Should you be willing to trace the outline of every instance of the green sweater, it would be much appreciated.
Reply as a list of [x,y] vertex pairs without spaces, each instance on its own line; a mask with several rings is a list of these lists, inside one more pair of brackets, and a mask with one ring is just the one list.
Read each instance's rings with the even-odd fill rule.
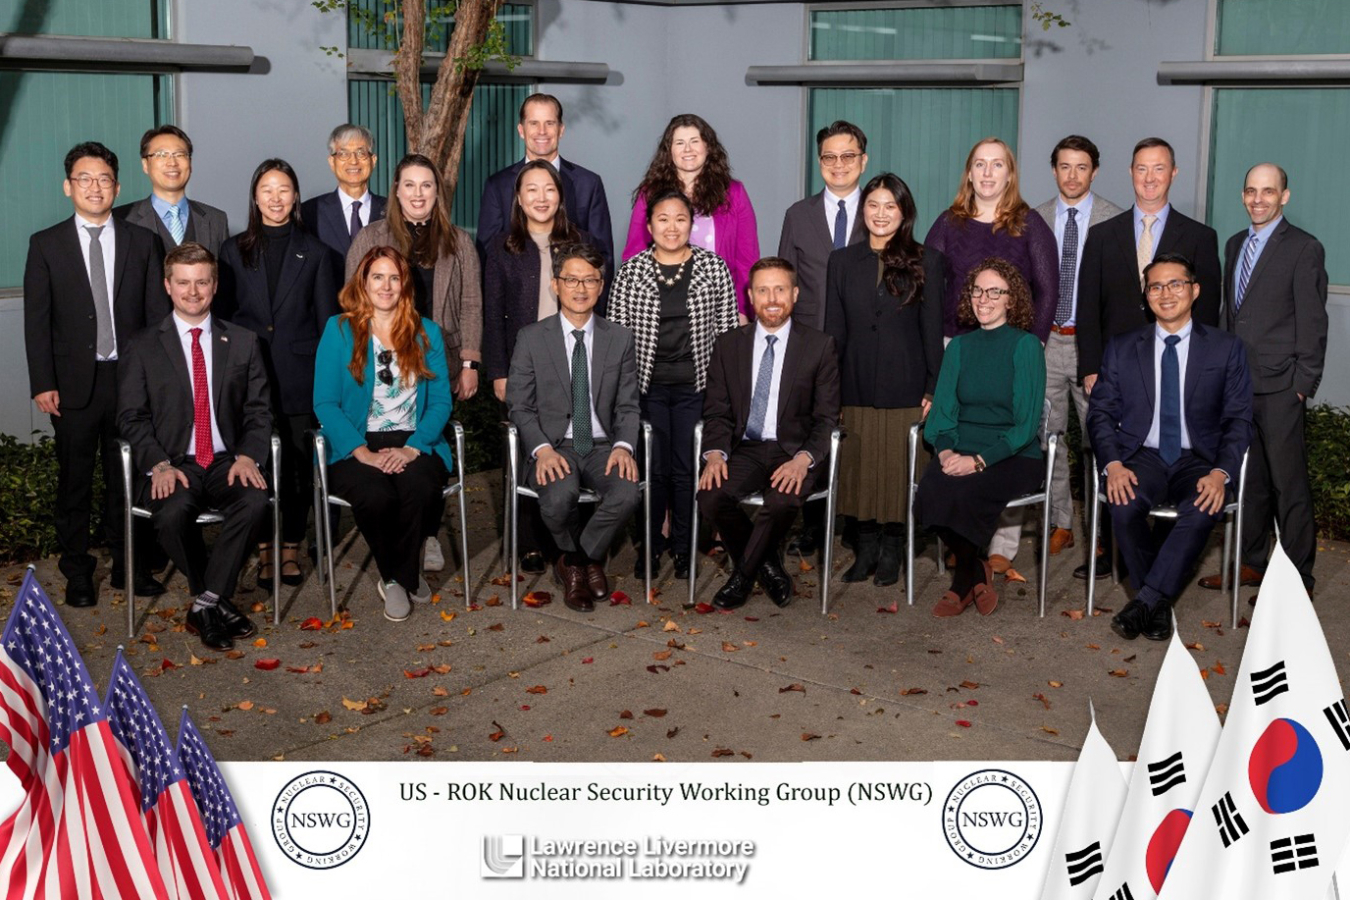
[[944,355],[932,403],[925,427],[925,437],[938,453],[949,448],[964,454],[978,454],[989,467],[1011,456],[1042,457],[1038,436],[1045,395],[1045,367],[1043,350],[1036,336],[1005,324],[991,330],[980,329],[953,338]]

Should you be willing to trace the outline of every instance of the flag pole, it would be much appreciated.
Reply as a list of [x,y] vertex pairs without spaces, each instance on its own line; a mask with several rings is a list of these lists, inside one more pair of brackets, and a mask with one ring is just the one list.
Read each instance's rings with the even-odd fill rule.
[[1331,887],[1335,900],[1340,900],[1340,897],[1336,873],[1333,873],[1331,881]]

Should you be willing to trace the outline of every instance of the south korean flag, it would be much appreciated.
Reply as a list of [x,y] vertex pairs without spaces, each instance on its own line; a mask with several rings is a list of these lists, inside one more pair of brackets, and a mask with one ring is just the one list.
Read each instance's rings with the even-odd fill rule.
[[1334,871],[1350,833],[1350,725],[1342,689],[1321,627],[1298,572],[1277,544],[1260,591],[1224,729],[1195,808],[1195,818],[1183,841],[1160,900],[1250,897],[1265,900],[1306,900],[1328,896]]

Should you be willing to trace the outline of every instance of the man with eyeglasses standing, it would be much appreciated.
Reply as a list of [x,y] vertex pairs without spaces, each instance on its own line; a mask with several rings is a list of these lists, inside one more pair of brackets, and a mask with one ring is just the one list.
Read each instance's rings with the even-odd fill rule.
[[[1233,488],[1252,435],[1253,397],[1245,347],[1237,336],[1193,319],[1193,309],[1204,291],[1189,260],[1180,254],[1160,253],[1144,268],[1144,295],[1156,320],[1108,341],[1089,402],[1088,427],[1114,530],[1136,595],[1112,620],[1112,629],[1123,639],[1167,640],[1172,634],[1172,608],[1223,510],[1228,489]],[[1150,527],[1148,511],[1161,504],[1172,504],[1177,512],[1175,523],[1161,542]]]
[[[798,298],[792,314],[793,321],[819,331],[825,331],[825,287],[828,258],[835,251],[863,240],[868,234],[858,213],[861,196],[860,184],[868,163],[866,134],[858,126],[848,121],[838,120],[819,130],[816,135],[820,173],[825,186],[820,193],[796,202],[786,211],[777,254],[795,269],[797,276]],[[787,544],[787,551],[808,555],[816,552],[824,533],[825,502],[806,505],[803,514],[803,530]],[[851,543],[852,527],[845,527],[845,544]]]
[[186,189],[192,173],[193,144],[187,134],[174,125],[163,125],[145,132],[140,143],[141,164],[152,185],[152,196],[116,208],[113,215],[131,223],[156,232],[167,250],[186,242],[198,243],[216,255],[228,234],[227,216],[224,211],[186,197]]
[[312,197],[301,204],[301,217],[305,227],[322,241],[337,252],[339,284],[344,282],[341,261],[345,260],[353,238],[366,225],[384,218],[387,202],[386,197],[371,193],[367,187],[377,160],[373,146],[373,134],[364,127],[348,123],[333,129],[328,141],[328,162],[337,180],[337,190]]
[[[103,525],[114,561],[122,561],[122,482],[117,444],[117,362],[120,348],[149,324],[161,321],[171,311],[162,276],[163,244],[152,231],[116,219],[110,214],[119,190],[117,156],[101,143],[87,142],[74,146],[65,157],[64,193],[73,200],[74,216],[31,236],[24,277],[24,331],[31,393],[39,411],[51,416],[59,471],[54,514],[61,571],[67,580],[65,603],[85,608],[98,602],[93,577],[97,561],[89,553],[94,461],[101,458],[106,489]],[[146,572],[134,572],[137,593],[147,595],[164,591]],[[113,588],[122,589],[127,574],[114,562]]]

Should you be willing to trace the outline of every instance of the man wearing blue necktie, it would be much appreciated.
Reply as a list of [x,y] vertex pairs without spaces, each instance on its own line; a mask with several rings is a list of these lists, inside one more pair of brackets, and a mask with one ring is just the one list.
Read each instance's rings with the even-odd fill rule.
[[[1144,270],[1144,294],[1156,321],[1108,341],[1098,379],[1089,400],[1088,429],[1104,481],[1113,526],[1136,596],[1112,620],[1113,631],[1129,641],[1141,634],[1151,640],[1167,640],[1172,634],[1171,610],[1224,507],[1226,490],[1233,488],[1252,435],[1252,387],[1244,347],[1236,336],[1192,320],[1192,309],[1201,291],[1191,262],[1180,254],[1159,253]],[[1151,531],[1148,512],[1160,504],[1175,504],[1178,518],[1161,546]]]

